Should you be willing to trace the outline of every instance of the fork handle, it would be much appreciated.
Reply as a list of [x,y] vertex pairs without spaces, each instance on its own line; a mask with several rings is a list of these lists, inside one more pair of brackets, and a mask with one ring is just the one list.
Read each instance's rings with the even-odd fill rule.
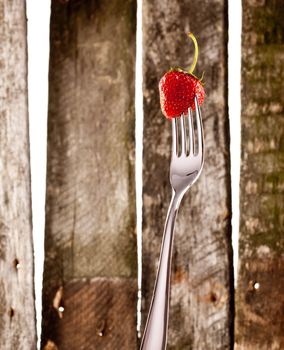
[[179,205],[183,195],[182,193],[173,192],[172,198],[169,207],[165,224],[158,269],[154,289],[150,308],[141,344],[140,350],[165,350],[167,342],[167,333],[169,313],[170,283],[172,252],[174,233],[174,228]]

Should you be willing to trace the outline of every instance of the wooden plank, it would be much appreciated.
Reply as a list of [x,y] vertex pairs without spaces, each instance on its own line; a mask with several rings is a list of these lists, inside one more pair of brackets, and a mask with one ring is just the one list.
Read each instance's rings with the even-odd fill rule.
[[[57,311],[57,323],[54,319],[54,301],[63,290],[63,295],[70,295],[69,287],[74,279],[80,284],[87,278],[103,277],[109,279],[100,286],[99,280],[95,283],[94,292],[101,290],[102,286],[108,289],[107,293],[116,295],[116,278],[124,286],[126,294],[133,295],[133,286],[136,282],[136,248],[134,170],[134,85],[136,9],[135,1],[110,1],[100,2],[93,0],[70,1],[63,4],[55,0],[52,2],[49,92],[47,196],[44,284],[43,299],[43,326],[42,347],[53,343],[61,349],[70,349],[68,344],[81,334],[81,340],[76,339],[77,348],[89,348],[91,342],[97,350],[101,347],[95,331],[89,335],[89,339],[84,338],[84,323],[77,323],[77,332],[61,332],[59,338],[57,328],[66,330],[65,326],[58,326],[61,320]],[[120,310],[129,315],[123,322],[117,322],[104,342],[105,348],[119,348],[132,349],[136,348],[136,341],[129,345],[129,334],[136,338],[136,302],[134,298],[118,300]],[[77,320],[75,313],[68,313],[64,318],[64,324],[71,324]],[[106,315],[113,314],[112,305],[105,303],[103,309]],[[101,300],[95,298],[93,308],[96,309]],[[118,345],[114,346],[114,336],[119,333],[120,337],[116,337]],[[87,313],[89,301],[85,299]]]
[[[58,304],[65,308],[63,313],[53,308],[51,311],[55,324],[53,328],[55,332],[54,337],[53,344],[63,344],[59,349],[88,349],[92,350],[119,349],[133,349],[136,342],[136,323],[136,319],[130,311],[125,305],[135,305],[137,298],[137,288],[135,279],[107,278],[89,278],[68,281],[64,286],[63,301],[58,299]],[[48,345],[45,349],[52,345],[50,339]]]
[[0,53],[0,167],[0,299],[0,349],[36,349],[35,315],[33,277],[33,258],[31,214],[30,166],[29,153],[28,128],[27,79],[27,57],[25,1],[21,0],[10,1],[6,0],[0,0],[0,38],[1,42]]
[[143,299],[142,322],[144,326],[152,293],[164,224],[171,194],[168,175],[171,141],[171,124],[161,115],[159,103],[158,83],[163,74],[171,67],[179,66],[185,68],[191,65],[193,57],[193,46],[186,34],[190,30],[197,36],[200,48],[200,56],[196,74],[201,77],[203,70],[205,71],[206,100],[202,109],[205,131],[206,153],[203,173],[198,181],[184,198],[177,221],[173,257],[173,269],[170,310],[168,349],[186,350],[191,349],[228,349],[232,347],[233,311],[233,279],[230,220],[231,213],[230,198],[230,171],[227,98],[227,2],[220,0],[202,3],[194,0],[181,1],[163,1],[155,2],[144,0],[143,7],[144,61],[143,65],[144,93],[144,178],[143,199],[144,203],[143,220]]
[[284,142],[284,88],[283,84],[284,74],[284,4],[282,0],[270,1],[255,1],[243,0],[243,7],[242,76],[242,142],[240,228],[240,255],[236,309],[236,349],[260,349],[284,349],[284,316],[283,312],[284,298],[284,241],[283,237],[284,179]]

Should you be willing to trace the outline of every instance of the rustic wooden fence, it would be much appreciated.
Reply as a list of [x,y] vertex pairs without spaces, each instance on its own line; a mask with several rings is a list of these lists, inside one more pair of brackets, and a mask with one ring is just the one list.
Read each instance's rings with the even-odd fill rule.
[[34,297],[33,279],[33,261],[31,209],[28,125],[27,83],[27,52],[25,2],[21,0],[15,1],[0,1],[0,140],[0,286],[0,349],[35,349],[36,343]]
[[284,229],[284,92],[284,4],[282,0],[268,1],[255,1],[243,0],[242,83],[242,144],[240,226],[240,256],[238,280],[238,287],[236,291],[236,349],[244,349],[249,350],[284,349]]
[[[151,297],[165,217],[170,197],[170,188],[167,175],[170,151],[170,125],[161,115],[157,87],[159,78],[171,66],[187,67],[191,64],[192,49],[184,32],[193,30],[200,42],[199,76],[204,69],[207,95],[203,109],[206,149],[206,161],[202,176],[185,199],[178,218],[174,251],[168,350],[208,350],[212,349],[275,350],[284,348],[284,252],[283,248],[284,132],[284,5],[281,0],[243,0],[242,85],[242,147],[239,258],[238,284],[234,294],[233,263],[231,241],[231,204],[230,181],[230,144],[227,89],[228,74],[227,53],[228,27],[228,4],[226,0],[200,1],[143,0],[143,87],[144,105],[143,162],[143,234],[142,331],[144,326]],[[135,159],[135,119],[134,98],[136,26],[136,1],[52,0],[50,34],[50,53],[45,258],[43,285],[43,313],[41,347],[46,350],[88,349],[135,350],[140,346],[136,330],[137,316],[137,281],[135,187],[134,175]],[[36,349],[33,279],[33,254],[31,232],[30,178],[28,138],[26,18],[24,0],[0,0],[0,100],[0,337],[0,350]]]

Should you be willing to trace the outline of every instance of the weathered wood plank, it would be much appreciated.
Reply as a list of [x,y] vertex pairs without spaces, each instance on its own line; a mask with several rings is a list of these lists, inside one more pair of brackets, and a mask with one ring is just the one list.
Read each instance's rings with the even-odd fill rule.
[[197,73],[200,77],[205,70],[206,100],[202,109],[204,120],[206,148],[205,165],[201,177],[184,199],[177,221],[174,251],[169,330],[168,349],[186,350],[191,349],[228,349],[232,347],[233,295],[231,236],[230,217],[231,213],[230,200],[230,173],[227,98],[227,54],[226,50],[227,32],[227,2],[220,0],[201,2],[193,0],[181,1],[143,1],[144,58],[143,68],[144,90],[144,178],[143,199],[144,203],[143,220],[143,308],[142,323],[145,323],[153,288],[164,223],[171,193],[168,177],[169,162],[171,143],[171,125],[161,114],[159,105],[158,82],[162,75],[171,67],[180,66],[184,68],[191,66],[193,55],[193,46],[186,34],[190,30],[197,36],[200,45],[200,56]]
[[284,316],[283,312],[284,298],[284,241],[283,237],[284,177],[284,87],[283,83],[284,75],[284,4],[282,0],[268,1],[261,1],[243,0],[243,7],[242,76],[242,142],[240,228],[240,255],[236,310],[236,349],[262,349],[284,349]]
[[[89,349],[91,343],[97,349],[136,348],[136,342],[129,343],[129,334],[136,338],[136,298],[119,298],[116,284],[123,286],[125,295],[134,295],[136,280],[136,242],[135,219],[134,170],[134,77],[135,55],[136,11],[135,1],[98,1],[92,0],[70,1],[64,4],[54,0],[52,4],[51,25],[50,81],[49,101],[46,234],[45,247],[46,253],[44,275],[43,308],[43,327],[42,346],[53,343],[61,349],[70,349],[69,344],[74,340],[77,349]],[[92,287],[96,296],[104,286],[108,295],[112,294],[118,299],[114,305],[106,303],[101,304],[101,313],[98,318],[104,315],[106,324],[113,321],[109,319],[117,309],[121,310],[121,315],[129,315],[121,323],[116,321],[103,343],[98,339],[95,329],[85,337],[84,322],[77,322],[77,332],[65,332],[67,326],[82,319],[74,312],[64,311],[64,318],[60,319],[59,312],[54,319],[55,300],[63,290],[63,298],[72,294],[72,285],[74,279],[85,287],[85,278],[92,279],[96,277],[105,277],[101,284],[98,279]],[[93,307],[89,308],[90,302],[85,298],[77,311],[86,310],[86,318],[90,318],[101,303],[101,299],[93,297],[92,301]],[[72,298],[67,301],[69,310],[76,307],[76,302]]]
[[[54,321],[56,324],[53,344],[61,343],[64,338],[64,347],[59,346],[60,349],[85,349],[92,350],[134,349],[136,342],[136,324],[136,320],[132,313],[125,305],[135,305],[137,298],[137,288],[135,279],[107,278],[97,278],[87,279],[75,279],[66,283],[64,287],[64,292],[62,296],[64,301],[61,306],[65,308],[63,313],[54,309],[52,310]],[[53,343],[49,341],[49,347]]]
[[35,315],[33,277],[33,259],[31,213],[30,169],[28,131],[27,77],[27,57],[25,1],[21,0],[10,1],[6,0],[0,0],[0,39],[1,43],[0,50],[0,125],[0,349],[36,349]]

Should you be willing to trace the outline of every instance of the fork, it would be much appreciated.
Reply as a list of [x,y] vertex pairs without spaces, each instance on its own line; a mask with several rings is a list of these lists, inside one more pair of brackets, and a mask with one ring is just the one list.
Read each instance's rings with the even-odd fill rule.
[[[187,190],[196,182],[201,172],[204,161],[204,139],[200,107],[199,108],[197,97],[195,97],[196,132],[194,133],[193,112],[189,107],[187,117],[182,113],[179,118],[172,118],[172,149],[170,169],[170,181],[172,189],[172,196],[166,219],[157,274],[151,304],[141,345],[140,350],[165,350],[167,342],[167,334],[169,314],[170,281],[172,252],[174,233],[174,227],[179,207],[182,199]],[[186,122],[188,126],[186,129]]]

